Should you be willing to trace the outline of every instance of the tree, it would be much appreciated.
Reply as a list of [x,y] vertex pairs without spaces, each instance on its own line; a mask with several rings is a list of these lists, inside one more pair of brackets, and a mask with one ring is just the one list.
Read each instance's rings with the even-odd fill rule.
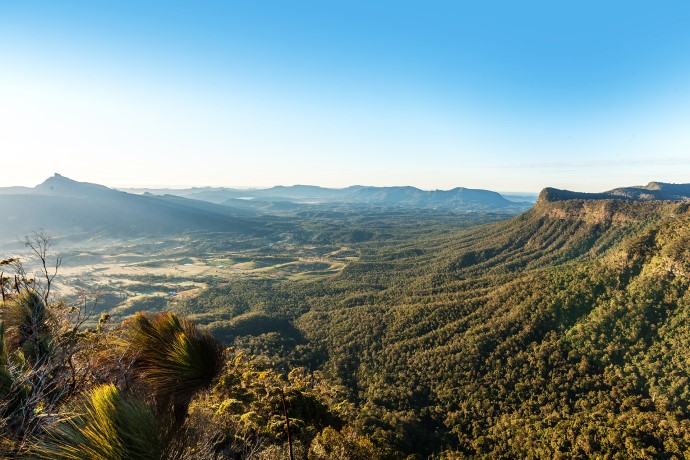
[[17,455],[61,407],[63,403],[81,390],[89,379],[82,377],[90,372],[86,362],[80,367],[75,364],[75,358],[87,345],[87,341],[82,339],[82,327],[91,315],[86,303],[81,307],[69,307],[61,302],[54,302],[51,297],[51,288],[62,260],[58,257],[49,261],[49,251],[52,245],[51,239],[43,232],[38,232],[26,238],[25,243],[38,260],[39,273],[38,278],[28,274],[20,259],[12,258],[0,260],[0,289],[2,296],[0,307],[0,425],[0,455]]

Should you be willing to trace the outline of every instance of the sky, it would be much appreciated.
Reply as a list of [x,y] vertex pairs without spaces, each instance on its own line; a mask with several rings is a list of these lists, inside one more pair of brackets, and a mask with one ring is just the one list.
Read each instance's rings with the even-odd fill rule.
[[312,1],[60,1],[0,1],[0,186],[35,185],[57,172],[70,178],[117,187],[260,186],[304,184],[338,187],[353,185],[411,185],[426,189],[446,189],[458,186],[506,191],[536,192],[547,186],[597,192],[652,181],[690,183],[690,1],[580,1]]

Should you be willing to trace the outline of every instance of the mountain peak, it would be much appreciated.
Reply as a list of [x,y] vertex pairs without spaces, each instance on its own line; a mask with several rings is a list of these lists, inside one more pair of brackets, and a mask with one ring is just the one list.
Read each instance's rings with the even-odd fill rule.
[[79,182],[55,172],[54,175],[35,187],[34,192],[39,194],[60,196],[87,197],[97,194],[101,195],[106,194],[121,193],[101,185],[85,182]]
[[49,177],[39,185],[39,187],[44,185],[47,184],[53,184],[60,183],[67,184],[65,183],[72,184],[77,184],[78,182],[71,179],[56,172],[53,176]]
[[661,182],[652,181],[647,184],[644,188],[648,190],[661,190],[665,186],[670,184],[661,183]]

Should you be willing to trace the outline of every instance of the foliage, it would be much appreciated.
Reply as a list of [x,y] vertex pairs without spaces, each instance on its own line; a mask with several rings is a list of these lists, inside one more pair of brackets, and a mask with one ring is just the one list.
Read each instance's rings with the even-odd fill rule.
[[62,419],[47,429],[47,433],[36,444],[32,450],[32,455],[41,459],[72,460],[88,458],[95,459],[142,460],[158,460],[164,458],[165,448],[161,434],[161,427],[153,411],[144,403],[129,395],[124,394],[111,384],[98,387],[90,391],[83,402],[71,410],[73,415],[65,414]]
[[34,290],[23,290],[4,302],[2,308],[3,321],[8,330],[8,339],[11,347],[20,349],[24,358],[28,360],[33,364],[39,363],[43,358],[49,354],[52,338],[50,334],[48,309],[43,300]]
[[[81,353],[89,340],[80,340],[80,327],[86,317],[82,309],[58,303],[46,303],[55,272],[47,268],[46,251],[49,246],[41,233],[26,243],[35,253],[41,262],[43,279],[27,276],[19,259],[7,259],[0,262],[2,270],[0,288],[2,299],[0,306],[0,456],[15,456],[41,428],[47,419],[44,415],[57,411],[63,404],[87,385],[90,379],[90,370],[74,362],[74,357]],[[12,277],[4,276],[8,268],[15,272]]]
[[125,343],[128,353],[132,358],[132,370],[137,378],[148,386],[159,407],[171,407],[179,421],[184,416],[189,403],[197,392],[209,386],[213,380],[221,370],[223,365],[223,350],[215,338],[209,334],[198,330],[194,324],[171,313],[163,312],[153,315],[139,313],[125,323]]
[[313,451],[317,453],[314,458],[332,458],[320,456],[322,452],[341,449],[343,438],[337,430],[345,429],[348,442],[353,443],[349,452],[372,459],[383,458],[385,452],[375,446],[367,436],[359,435],[348,424],[354,417],[354,407],[346,401],[344,393],[324,380],[319,372],[311,373],[302,368],[293,369],[285,380],[253,358],[241,353],[230,356],[225,370],[212,390],[194,401],[190,409],[188,432],[196,440],[187,455],[196,458],[226,458],[236,456],[243,458],[273,458],[286,456],[288,449],[287,431],[282,402],[284,395],[293,443],[302,454],[296,458],[304,458]]

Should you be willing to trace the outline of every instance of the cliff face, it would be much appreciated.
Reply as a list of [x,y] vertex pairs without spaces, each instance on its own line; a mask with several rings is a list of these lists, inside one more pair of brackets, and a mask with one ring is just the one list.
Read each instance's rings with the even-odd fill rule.
[[579,199],[584,200],[606,200],[611,199],[615,200],[638,201],[690,201],[690,184],[673,184],[657,182],[651,182],[645,186],[622,187],[599,193],[588,193],[576,192],[548,187],[542,190],[539,196],[538,202],[549,202],[571,200]]
[[544,189],[533,211],[545,217],[566,220],[580,221],[587,224],[606,225],[616,225],[625,223],[658,220],[659,218],[678,215],[686,213],[690,207],[690,202],[686,200],[681,201],[661,200],[641,200],[606,198],[585,199],[581,198],[553,199],[553,193]]

